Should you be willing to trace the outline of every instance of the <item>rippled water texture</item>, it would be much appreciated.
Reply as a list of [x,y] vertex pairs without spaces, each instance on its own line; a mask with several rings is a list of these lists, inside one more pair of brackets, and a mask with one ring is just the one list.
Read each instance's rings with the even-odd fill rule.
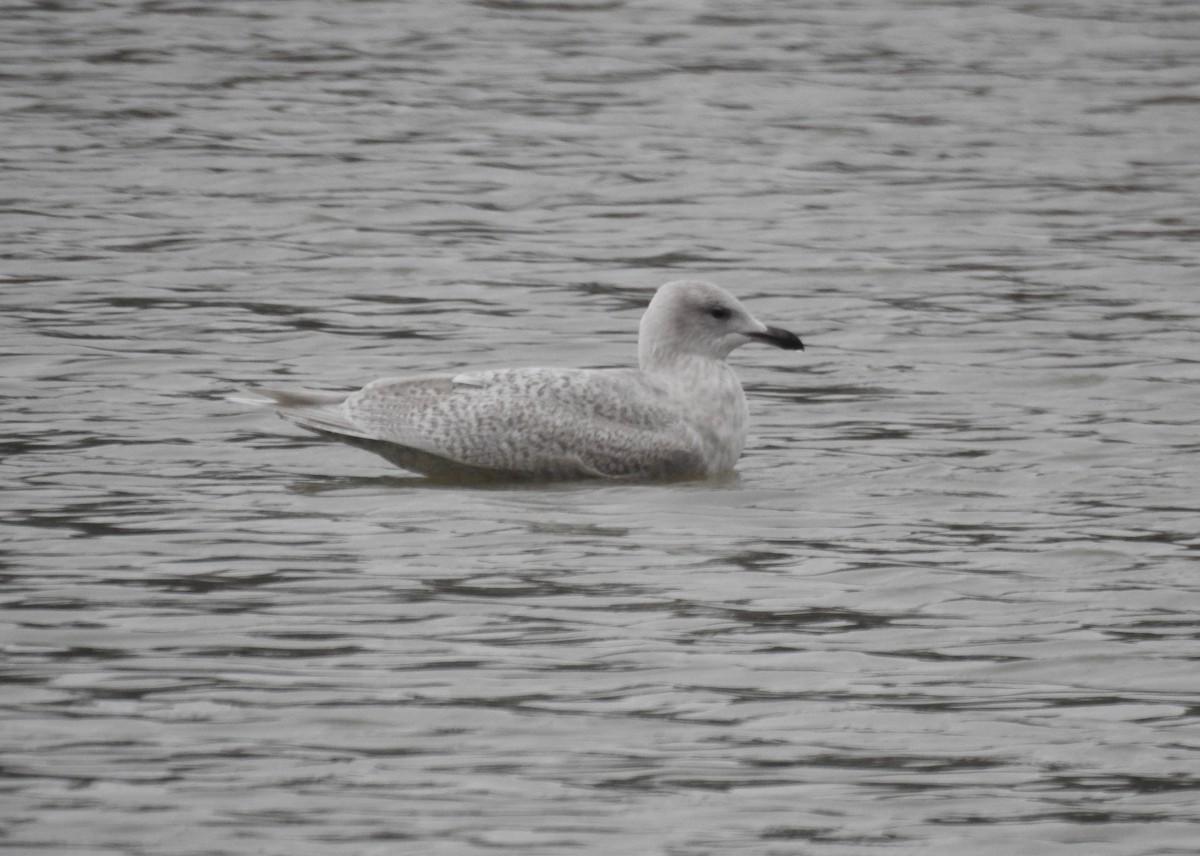
[[[620,2],[61,2],[9,4],[0,31],[4,425],[0,849],[43,854],[820,854],[1193,854],[1200,835],[1197,239],[1200,235],[1200,8],[1194,2]],[[360,451],[327,444],[225,399],[244,384],[347,389],[375,377],[508,365],[612,366],[632,361],[639,312],[657,284],[690,275],[733,290],[759,317],[802,334],[806,354],[747,347],[733,357],[751,396],[752,436],[736,480],[691,484],[430,487]]]

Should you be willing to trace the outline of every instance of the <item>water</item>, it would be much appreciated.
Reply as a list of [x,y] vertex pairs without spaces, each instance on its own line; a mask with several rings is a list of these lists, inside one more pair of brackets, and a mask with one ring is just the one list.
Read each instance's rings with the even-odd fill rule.
[[[1193,3],[636,3],[36,3],[6,9],[0,54],[3,160],[4,563],[0,847],[34,854],[249,854],[1187,854],[1200,834],[1197,458],[1200,13]],[[224,400],[245,383],[346,389],[377,376],[511,365],[621,366],[633,360],[637,317],[654,286],[681,275],[712,279],[806,341],[805,355],[746,348],[733,356],[751,397],[752,438],[736,479],[710,484],[429,488],[359,451],[325,444]]]

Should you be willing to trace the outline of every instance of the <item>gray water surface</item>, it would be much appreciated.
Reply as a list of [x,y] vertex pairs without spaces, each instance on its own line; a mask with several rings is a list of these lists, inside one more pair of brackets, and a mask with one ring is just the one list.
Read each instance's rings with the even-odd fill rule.
[[[1199,488],[1200,7],[1190,2],[492,2],[296,2],[27,3],[7,8],[0,42],[3,436],[0,741],[0,850],[59,854],[820,854],[1193,854],[1200,839]],[[375,377],[519,365],[616,366],[633,362],[638,316],[656,285],[686,276],[711,280],[735,292],[758,317],[800,333],[806,354],[747,347],[733,356],[751,399],[752,437],[736,478],[709,483],[432,487],[358,450],[327,444],[225,399],[244,384],[349,389]]]

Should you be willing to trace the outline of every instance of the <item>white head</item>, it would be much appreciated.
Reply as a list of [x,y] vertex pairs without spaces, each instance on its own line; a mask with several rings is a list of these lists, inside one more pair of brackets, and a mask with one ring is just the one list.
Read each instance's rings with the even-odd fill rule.
[[719,287],[701,281],[675,281],[662,286],[656,293],[641,320],[639,330],[639,359],[642,369],[650,369],[670,362],[682,354],[722,361],[736,348],[755,340],[790,350],[803,350],[803,344],[795,334],[779,328],[767,326],[753,317],[737,299]]

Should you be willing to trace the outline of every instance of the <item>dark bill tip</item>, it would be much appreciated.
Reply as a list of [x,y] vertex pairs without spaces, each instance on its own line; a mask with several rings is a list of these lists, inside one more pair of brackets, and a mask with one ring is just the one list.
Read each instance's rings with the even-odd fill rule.
[[749,333],[751,338],[776,347],[789,350],[804,350],[804,345],[798,336],[791,332],[780,328],[768,326],[765,332],[757,333]]

